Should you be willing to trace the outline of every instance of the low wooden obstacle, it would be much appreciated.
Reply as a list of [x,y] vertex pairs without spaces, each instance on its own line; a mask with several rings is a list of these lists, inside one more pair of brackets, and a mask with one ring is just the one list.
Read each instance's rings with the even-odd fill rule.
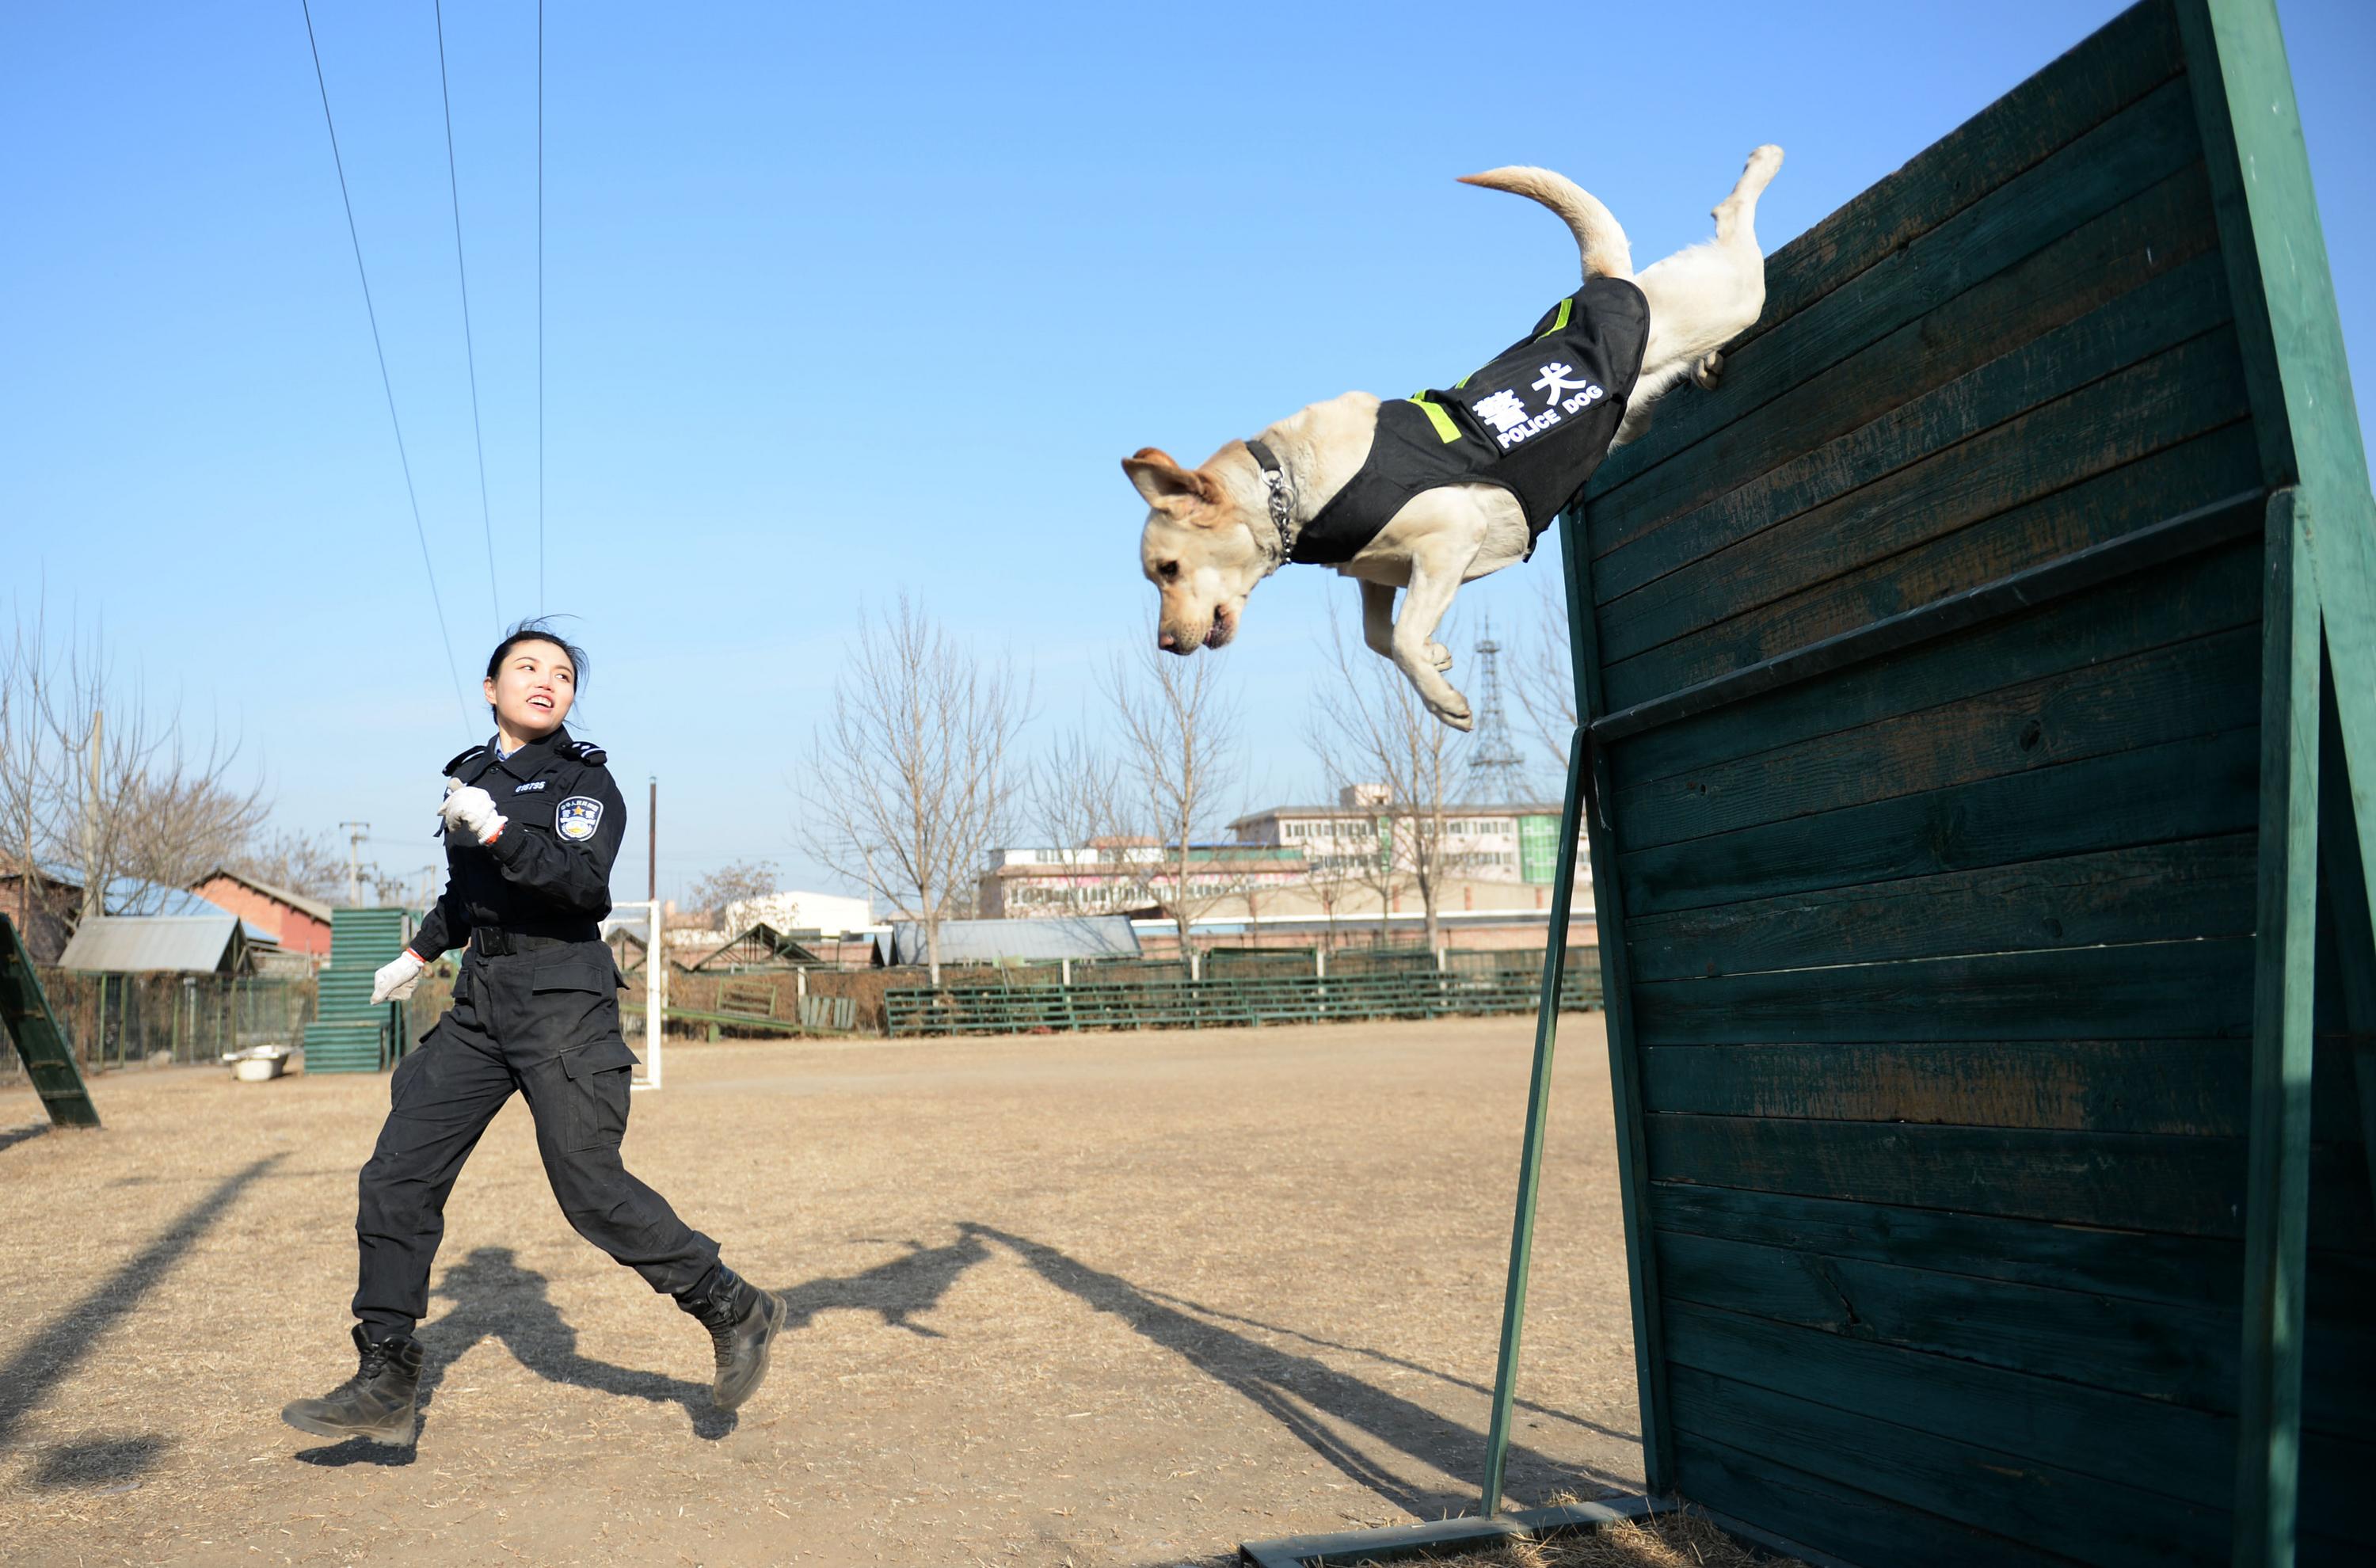
[[[705,1025],[711,1041],[720,1039],[722,1030],[731,1028],[789,1035],[841,1035],[856,1032],[857,1006],[853,998],[835,996],[799,996],[792,1016],[780,1016],[774,992],[764,988],[750,996],[721,995],[719,1007],[708,1009],[666,1007],[662,1016],[671,1023]],[[641,1016],[646,1005],[638,999],[622,999],[622,1013]]]
[[[899,1035],[1218,1028],[1521,1013],[1534,1010],[1540,995],[1538,977],[1523,971],[1438,972],[1432,969],[1348,975],[1242,973],[1199,980],[893,988],[884,997],[889,1034]],[[1597,966],[1574,965],[1562,993],[1563,1009],[1583,1010],[1599,1002]]]
[[[1768,260],[1768,307],[1711,394],[1673,397],[1562,520],[1579,713],[1563,844],[1588,798],[1646,1476],[1655,1500],[1681,1494],[1737,1529],[1821,1562],[2037,1565],[2376,1561],[2376,956],[2367,892],[2376,856],[2376,517],[2290,84],[2271,0],[2147,0]],[[1500,1513],[1553,1041],[1546,1012],[1530,1103],[1481,1512]],[[1442,1526],[1246,1548],[1265,1565],[1356,1562],[1459,1537]]]

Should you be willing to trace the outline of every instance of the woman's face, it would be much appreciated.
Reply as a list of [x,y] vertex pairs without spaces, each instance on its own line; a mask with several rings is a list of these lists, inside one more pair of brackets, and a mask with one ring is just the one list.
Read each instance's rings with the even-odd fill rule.
[[556,645],[536,639],[520,642],[506,651],[495,675],[483,681],[483,697],[495,708],[500,722],[510,733],[526,740],[541,739],[562,725],[575,699],[575,671],[566,653]]

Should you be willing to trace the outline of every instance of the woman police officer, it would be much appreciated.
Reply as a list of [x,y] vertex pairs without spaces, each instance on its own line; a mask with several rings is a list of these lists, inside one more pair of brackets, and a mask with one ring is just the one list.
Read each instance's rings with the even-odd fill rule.
[[675,1300],[710,1331],[716,1354],[715,1404],[732,1410],[759,1385],[785,1307],[719,1263],[717,1242],[688,1227],[620,1161],[635,1058],[619,1033],[615,966],[597,924],[610,911],[609,873],[624,831],[624,806],[598,747],[571,738],[564,726],[586,657],[541,622],[517,626],[491,656],[482,690],[498,725],[493,740],[451,760],[441,815],[449,867],[448,885],[408,947],[376,974],[373,1003],[409,995],[427,963],[457,944],[469,947],[448,1012],[394,1073],[389,1114],[359,1182],[360,1284],[352,1303],[360,1369],[327,1397],[293,1402],[282,1412],[289,1424],[319,1435],[405,1445],[414,1440],[422,1348],[411,1333],[423,1314],[446,1198],[479,1137],[516,1088],[527,1097],[548,1179],[567,1219],[584,1236]]

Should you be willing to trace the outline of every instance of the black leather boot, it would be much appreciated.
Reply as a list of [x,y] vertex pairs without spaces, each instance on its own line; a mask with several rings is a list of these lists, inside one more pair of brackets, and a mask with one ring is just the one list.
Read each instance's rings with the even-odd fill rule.
[[416,1398],[424,1356],[423,1347],[407,1336],[374,1342],[358,1324],[351,1332],[361,1357],[357,1373],[324,1398],[296,1400],[283,1408],[282,1420],[298,1430],[334,1439],[357,1439],[400,1447],[413,1443],[417,1431]]
[[721,1264],[697,1291],[678,1299],[682,1307],[707,1328],[714,1344],[716,1372],[712,1401],[720,1410],[734,1410],[754,1392],[767,1372],[770,1341],[781,1325],[787,1312],[780,1299],[771,1292],[758,1290]]

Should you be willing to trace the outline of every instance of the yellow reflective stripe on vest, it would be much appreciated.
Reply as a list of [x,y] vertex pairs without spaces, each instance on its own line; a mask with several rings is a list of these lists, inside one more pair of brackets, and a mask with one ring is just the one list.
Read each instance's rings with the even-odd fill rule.
[[1569,325],[1573,304],[1573,296],[1560,301],[1555,320],[1545,331],[1538,336],[1537,341],[1562,330]]
[[1406,399],[1421,408],[1443,444],[1451,444],[1460,439],[1461,432],[1442,407],[1432,402],[1422,394]]

